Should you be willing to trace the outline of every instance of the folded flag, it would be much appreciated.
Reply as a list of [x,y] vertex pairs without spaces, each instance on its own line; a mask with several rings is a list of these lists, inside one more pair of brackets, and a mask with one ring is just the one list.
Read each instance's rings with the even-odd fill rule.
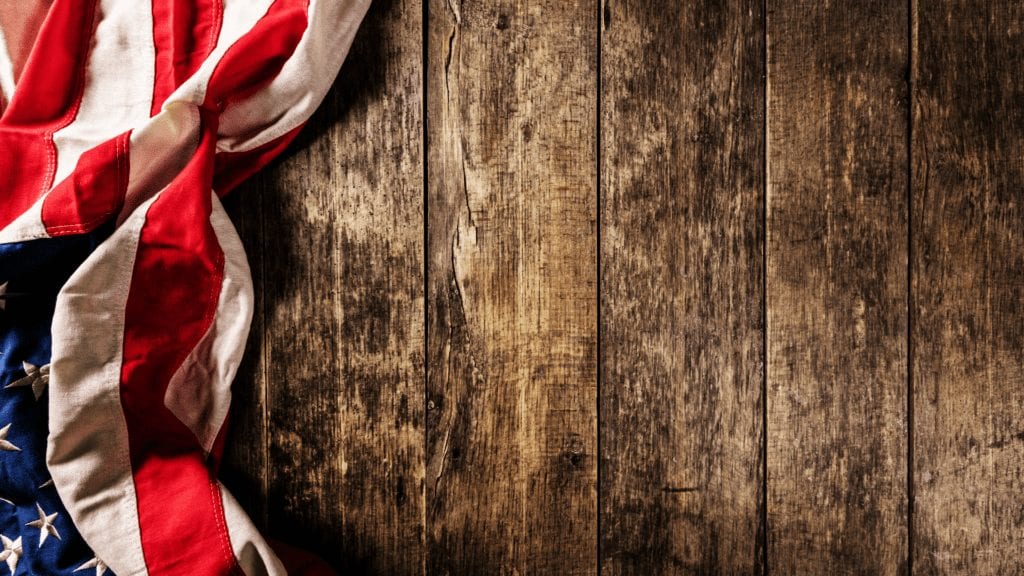
[[248,333],[254,298],[243,246],[218,199],[281,152],[323,99],[349,48],[370,0],[0,0],[0,383],[0,574],[71,575],[280,575],[287,570],[228,491],[217,480],[231,387]]

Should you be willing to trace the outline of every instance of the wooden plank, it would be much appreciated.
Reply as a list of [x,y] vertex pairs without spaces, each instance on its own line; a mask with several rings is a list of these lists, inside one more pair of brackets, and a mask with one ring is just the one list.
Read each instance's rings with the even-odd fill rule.
[[232,400],[220,478],[261,530],[267,530],[267,489],[270,469],[266,402],[267,388],[264,317],[265,304],[264,293],[265,279],[262,235],[264,231],[262,212],[263,198],[267,188],[273,188],[273,176],[269,174],[257,176],[225,198],[224,205],[237,229],[250,263],[254,288],[254,312],[245,353],[232,387]]
[[769,0],[768,5],[768,242],[767,246],[768,476],[769,573],[778,574],[896,574],[907,569],[907,290],[908,8],[906,3],[873,0],[824,3],[814,0]]
[[762,1],[648,3],[606,0],[603,9],[602,73],[601,272],[601,562],[604,574],[762,574],[763,334],[764,41]]
[[1024,573],[1024,383],[1024,167],[1024,78],[1024,7],[1018,2],[955,1],[939,3],[916,2],[914,89],[912,250],[914,437],[914,574],[944,574],[1000,575]]
[[596,570],[596,83],[597,4],[562,0],[540,0],[526,5],[510,0],[431,0],[428,37],[428,257],[427,566],[430,574],[595,574]]
[[[248,440],[234,449],[264,456],[238,456],[236,465],[264,467],[270,535],[321,554],[344,573],[417,574],[423,573],[424,365],[422,102],[422,5],[410,0],[375,1],[335,86],[286,160],[238,192],[242,221],[259,220],[243,227],[262,299],[249,355],[261,358],[247,374],[252,386],[265,394],[265,421],[258,431],[259,420],[250,415],[236,436]],[[245,201],[249,190],[258,191],[257,204]]]

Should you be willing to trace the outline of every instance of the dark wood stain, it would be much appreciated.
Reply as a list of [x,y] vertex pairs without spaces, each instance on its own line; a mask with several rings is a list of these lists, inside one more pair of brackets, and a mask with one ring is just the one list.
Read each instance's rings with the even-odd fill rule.
[[913,197],[912,285],[913,289],[915,449],[914,573],[920,575],[999,575],[1024,573],[1024,376],[1024,164],[1024,80],[1019,72],[1024,61],[1024,6],[1016,2],[960,1],[939,3],[917,2],[916,7],[912,167]]
[[601,565],[605,574],[762,574],[760,526],[762,513],[763,245],[764,140],[763,135],[763,17],[760,1],[650,3],[618,0],[604,4],[602,56],[601,289]]
[[768,1],[768,235],[767,256],[768,474],[768,561],[771,574],[898,574],[906,570],[908,537],[906,484],[907,424],[907,125],[908,7],[903,3],[880,1],[823,3],[816,0]]

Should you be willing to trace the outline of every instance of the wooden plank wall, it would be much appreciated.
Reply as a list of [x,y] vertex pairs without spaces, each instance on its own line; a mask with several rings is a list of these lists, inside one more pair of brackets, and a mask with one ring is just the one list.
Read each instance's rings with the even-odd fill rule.
[[753,573],[763,562],[763,482],[763,251],[764,247],[763,18],[761,2],[674,2],[667,5],[641,2],[608,2],[603,12],[601,175],[601,563],[605,574]]
[[1024,80],[1019,72],[1024,62],[1024,7],[1019,2],[956,1],[940,3],[918,2],[914,29],[913,188],[912,238],[914,442],[914,574],[1004,575],[1024,572],[1024,271]]
[[414,0],[375,1],[333,90],[286,157],[235,195],[232,206],[253,270],[258,302],[245,362],[235,388],[233,437],[229,455],[230,487],[239,486],[271,536],[319,553],[343,573],[412,574],[422,570],[424,423],[424,307],[422,51],[422,7]]
[[376,0],[326,104],[285,157],[236,193],[228,205],[251,257],[258,308],[236,395],[225,479],[269,536],[314,550],[345,574],[662,574],[995,575],[1024,573],[1024,80],[1024,8],[1012,1],[636,0]]
[[426,568],[431,574],[591,574],[595,572],[596,508],[596,331],[596,25],[593,6],[586,1],[542,0],[528,6],[507,0],[489,1],[431,0],[428,29],[427,132],[427,275]]
[[894,575],[907,570],[907,454],[907,127],[908,11],[906,4],[882,0],[824,3],[814,0],[768,0],[767,154],[767,218],[768,514],[768,573]]

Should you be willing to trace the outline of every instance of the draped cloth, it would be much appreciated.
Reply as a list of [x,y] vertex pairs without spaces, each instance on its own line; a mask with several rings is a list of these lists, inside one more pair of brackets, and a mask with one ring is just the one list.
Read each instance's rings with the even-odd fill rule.
[[219,199],[283,150],[322,100],[346,55],[370,0],[54,0],[0,0],[0,407],[0,574],[73,575],[279,575],[287,569],[229,492],[217,480],[232,383],[243,351],[253,310],[253,289],[244,251]]

